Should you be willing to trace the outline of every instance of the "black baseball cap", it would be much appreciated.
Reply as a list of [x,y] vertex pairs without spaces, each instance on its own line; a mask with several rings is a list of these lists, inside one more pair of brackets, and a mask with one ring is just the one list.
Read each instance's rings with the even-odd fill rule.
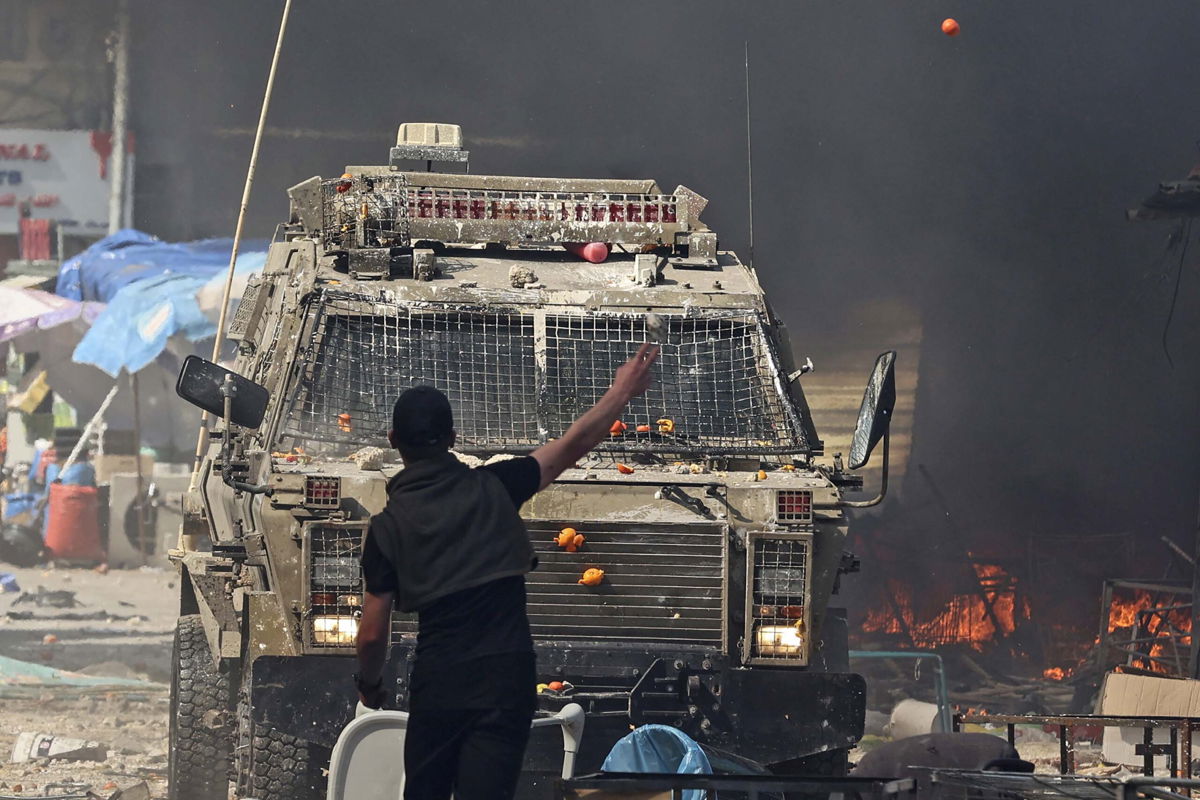
[[392,428],[398,443],[415,447],[422,447],[437,444],[451,434],[454,424],[452,408],[445,394],[433,386],[423,385],[405,390],[394,403],[392,418]]

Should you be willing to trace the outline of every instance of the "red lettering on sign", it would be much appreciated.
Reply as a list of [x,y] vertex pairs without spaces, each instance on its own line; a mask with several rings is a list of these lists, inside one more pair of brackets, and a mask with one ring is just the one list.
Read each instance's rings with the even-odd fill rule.
[[51,155],[46,144],[35,144],[31,147],[27,144],[0,144],[0,159],[7,160],[25,160],[48,161]]
[[94,130],[89,133],[91,147],[96,153],[99,159],[99,175],[102,180],[107,180],[108,165],[108,161],[112,151],[112,133]]
[[13,192],[8,194],[0,195],[0,207],[16,207],[16,196]]
[[44,208],[55,206],[59,204],[60,200],[59,195],[49,194],[40,194],[31,197],[30,202],[33,207]]
[[32,148],[27,144],[0,144],[0,160],[9,161],[50,161],[50,150],[45,144],[35,144]]

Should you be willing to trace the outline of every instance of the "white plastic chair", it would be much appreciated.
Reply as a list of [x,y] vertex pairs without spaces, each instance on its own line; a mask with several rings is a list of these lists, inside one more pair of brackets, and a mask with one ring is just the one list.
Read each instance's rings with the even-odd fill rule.
[[[355,718],[342,731],[332,751],[328,775],[327,800],[402,800],[404,785],[404,740],[409,716],[407,712],[370,709],[359,703],[356,708]],[[532,728],[561,726],[564,752],[562,778],[572,778],[585,722],[585,713],[581,706],[573,703],[563,707],[556,715],[535,717]]]

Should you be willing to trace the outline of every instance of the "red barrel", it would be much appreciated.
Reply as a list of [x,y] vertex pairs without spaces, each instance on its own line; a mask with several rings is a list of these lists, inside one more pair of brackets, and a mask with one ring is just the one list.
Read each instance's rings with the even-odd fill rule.
[[101,562],[106,558],[101,540],[99,520],[98,491],[95,487],[79,486],[52,483],[49,488],[45,545],[55,558]]

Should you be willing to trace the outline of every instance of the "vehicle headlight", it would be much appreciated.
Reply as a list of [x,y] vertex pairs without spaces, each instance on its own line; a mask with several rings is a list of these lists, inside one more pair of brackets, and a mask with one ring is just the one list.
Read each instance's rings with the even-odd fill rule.
[[790,625],[778,625],[758,624],[755,629],[755,651],[758,656],[767,657],[798,658],[804,655],[805,636],[801,630],[802,622]]
[[358,627],[358,621],[354,616],[334,615],[321,615],[312,617],[312,632],[314,644],[332,646],[349,646],[355,643]]
[[365,521],[345,522],[322,522],[308,523],[305,532],[306,557],[308,562],[305,617],[305,641],[308,646],[324,648],[353,646],[355,640],[362,606],[363,576],[359,560],[366,525]]
[[751,532],[748,538],[748,588],[746,601],[745,656],[749,662],[772,663],[791,662],[798,665],[807,664],[809,656],[809,640],[808,636],[812,537],[809,533],[772,532]]

